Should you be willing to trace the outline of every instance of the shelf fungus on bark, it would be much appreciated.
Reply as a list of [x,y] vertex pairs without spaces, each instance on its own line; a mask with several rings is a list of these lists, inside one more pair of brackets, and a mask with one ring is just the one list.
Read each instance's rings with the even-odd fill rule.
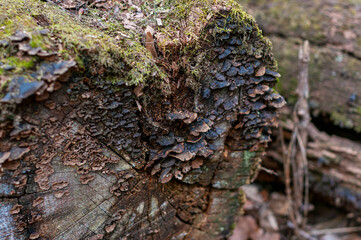
[[[269,44],[257,34],[257,28],[249,27],[255,23],[246,24],[232,14],[231,9],[222,8],[212,18],[204,29],[210,33],[207,40],[202,43],[204,48],[211,49],[204,60],[205,64],[199,67],[202,73],[197,81],[200,88],[200,95],[194,89],[188,90],[182,85],[179,90],[193,96],[196,101],[191,103],[178,102],[176,95],[169,110],[160,95],[153,97],[149,88],[142,86],[140,95],[139,88],[131,86],[119,79],[113,80],[104,79],[103,73],[88,74],[85,78],[76,75],[71,77],[71,83],[66,85],[66,92],[73,104],[69,117],[84,125],[85,129],[78,132],[67,132],[68,140],[64,140],[62,163],[67,166],[76,166],[82,183],[86,184],[94,179],[89,174],[93,171],[101,171],[109,160],[100,153],[93,150],[98,147],[95,138],[109,147],[134,167],[138,169],[150,168],[152,176],[158,174],[163,184],[174,178],[188,182],[197,181],[197,177],[191,179],[187,177],[210,163],[213,155],[224,149],[226,139],[231,131],[238,131],[237,142],[243,142],[243,150],[255,149],[269,141],[269,127],[274,125],[276,115],[273,110],[284,105],[284,99],[272,89],[280,74],[267,69],[274,66]],[[39,34],[46,37],[48,33],[40,32],[27,33],[19,31],[9,38],[8,45],[28,57],[37,56],[37,70],[32,70],[29,76],[18,76],[14,73],[2,102],[19,104],[23,100],[33,95],[37,95],[37,100],[45,100],[49,93],[57,90],[62,86],[60,82],[68,79],[69,71],[77,65],[74,61],[64,61],[55,56],[52,48],[46,50],[30,44],[30,40]],[[49,189],[48,178],[54,170],[46,160],[37,164],[35,180],[43,191]],[[139,102],[146,97],[155,103],[164,106],[164,110],[160,110],[153,115],[147,113],[147,108],[142,109]],[[50,159],[55,149],[45,147],[41,159]],[[129,187],[120,182],[112,191],[118,194]],[[86,151],[93,160],[84,160],[80,155]],[[45,105],[52,111],[56,107],[50,103]],[[2,162],[9,157],[3,152],[1,156]],[[56,122],[56,118],[52,117],[49,122]],[[184,99],[188,96],[183,96],[178,99]]]
[[[70,75],[68,74],[72,68],[76,67],[76,62],[71,60],[65,61],[56,56],[58,53],[51,50],[47,51],[40,47],[32,47],[30,40],[34,37],[41,35],[46,35],[43,38],[47,37],[47,33],[42,33],[35,31],[30,34],[22,31],[17,31],[14,35],[9,37],[8,48],[12,54],[4,61],[7,61],[10,67],[7,72],[8,78],[12,78],[10,82],[5,95],[0,101],[0,103],[15,104],[19,104],[22,100],[36,94],[36,99],[40,101],[48,98],[50,92],[57,91],[62,87],[59,81],[67,81]],[[17,64],[23,69],[22,75],[18,74],[19,70]],[[39,65],[37,69],[33,67],[38,64]],[[34,57],[39,57],[39,59],[35,59]],[[5,89],[0,89],[2,92]],[[51,43],[55,45],[55,42]]]
[[[145,221],[184,220],[169,231],[160,231],[160,239],[180,236],[183,221],[191,224],[194,219],[205,219],[211,230],[204,229],[200,234],[223,228],[218,223],[218,218],[229,225],[229,218],[233,213],[209,215],[207,211],[218,211],[217,200],[232,202],[227,209],[233,211],[238,188],[251,179],[260,155],[270,140],[271,127],[276,125],[277,109],[285,105],[285,100],[272,89],[280,75],[274,71],[276,66],[269,41],[263,37],[254,20],[233,1],[217,1],[217,5],[206,1],[185,1],[192,6],[179,16],[176,5],[184,8],[184,2],[166,1],[161,3],[171,11],[165,11],[164,25],[155,27],[154,42],[151,52],[157,51],[157,59],[153,58],[134,32],[125,37],[111,30],[119,23],[111,14],[97,23],[97,27],[89,27],[85,13],[80,20],[55,5],[34,0],[16,1],[5,0],[7,4],[0,5],[1,10],[11,8],[18,14],[27,18],[22,31],[15,31],[21,24],[12,24],[0,42],[0,78],[1,84],[0,129],[0,167],[1,183],[5,185],[0,194],[5,199],[15,200],[19,196],[26,203],[22,209],[14,209],[15,215],[24,217],[19,223],[23,224],[26,236],[54,238],[68,236],[68,230],[76,229],[77,239],[89,237],[82,229],[69,227],[67,219],[74,217],[72,209],[85,213],[94,204],[94,210],[83,219],[92,225],[92,217],[97,218],[103,214],[112,221],[104,221],[104,226],[87,225],[97,233],[105,227],[105,238],[125,236],[124,231],[128,231],[133,239],[143,239],[146,235],[133,234],[134,225],[125,227],[112,217],[113,213],[123,220],[143,225]],[[56,228],[43,228],[43,222],[60,223]],[[177,21],[181,18],[197,23],[184,26]],[[183,195],[189,192],[193,203],[187,202]],[[39,212],[46,204],[48,212]],[[13,11],[4,11],[5,17]],[[100,21],[99,15],[90,15]],[[227,227],[219,236],[228,232]],[[191,226],[185,223],[185,231]],[[148,17],[142,24],[152,20]],[[188,37],[187,32],[195,33]]]
[[[167,125],[168,134],[155,137],[155,148],[150,153],[150,158],[146,166],[152,168],[151,175],[159,174],[160,182],[165,183],[174,178],[187,182],[198,182],[197,178],[190,181],[187,177],[194,173],[193,169],[202,171],[201,167],[208,164],[207,159],[211,159],[213,154],[224,149],[225,137],[232,131],[238,132],[237,141],[243,147],[233,150],[254,151],[263,151],[270,139],[270,127],[275,126],[277,114],[274,108],[281,108],[285,103],[284,99],[272,89],[280,75],[269,69],[270,65],[266,49],[264,56],[250,52],[247,48],[262,41],[250,29],[237,27],[237,20],[229,16],[225,18],[217,16],[214,25],[210,24],[208,28],[216,37],[211,48],[213,52],[207,72],[201,79],[203,85],[200,98],[197,99],[197,104],[203,107],[195,112],[190,109],[174,110],[168,113],[166,119],[171,122]],[[184,139],[185,141],[179,142],[175,139]],[[201,160],[202,164],[193,163]],[[251,44],[246,47],[246,43]],[[209,108],[212,112],[207,112]],[[197,172],[196,176],[200,176]]]
[[[185,123],[186,127],[182,129],[179,128],[180,131],[171,132],[169,135],[157,137],[156,143],[165,148],[150,156],[150,160],[147,165],[147,167],[152,167],[151,174],[153,175],[160,172],[160,182],[165,183],[169,181],[174,177],[177,179],[182,180],[185,173],[189,172],[192,166],[199,166],[199,164],[192,164],[198,157],[208,158],[213,152],[209,147],[207,143],[206,136],[210,132],[213,125],[213,120],[197,118],[192,121],[187,121],[196,113],[191,113],[187,111],[178,111],[173,113],[168,114],[168,119],[173,122],[175,122],[174,125]],[[155,164],[152,168],[153,163],[160,161],[160,164]],[[177,138],[180,142],[176,141]]]

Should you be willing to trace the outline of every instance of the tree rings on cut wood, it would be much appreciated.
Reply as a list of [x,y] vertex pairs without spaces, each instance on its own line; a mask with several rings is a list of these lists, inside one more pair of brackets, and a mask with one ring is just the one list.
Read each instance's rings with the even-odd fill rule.
[[[157,26],[144,9],[149,7],[126,3],[129,12],[111,3],[97,3],[86,5],[100,11],[81,11],[81,21],[55,5],[34,0],[13,2],[4,0],[8,3],[0,6],[8,19],[15,18],[23,23],[24,29],[17,29],[18,25],[5,26],[12,34],[0,36],[1,83],[6,82],[1,88],[0,131],[0,187],[0,221],[5,222],[0,228],[0,238],[33,239],[172,239],[224,239],[230,234],[232,222],[240,207],[238,187],[249,182],[256,172],[260,157],[270,140],[271,127],[276,125],[277,109],[285,104],[284,98],[273,90],[278,77],[269,41],[262,36],[254,20],[233,1],[180,1],[164,1],[154,5],[166,9],[161,15],[162,25]],[[146,31],[148,43],[139,42],[145,34],[140,26],[151,26]],[[70,11],[79,13],[75,6],[62,4]],[[97,27],[87,25],[92,17]],[[113,29],[126,32],[114,34]],[[184,26],[183,21],[195,23]]]

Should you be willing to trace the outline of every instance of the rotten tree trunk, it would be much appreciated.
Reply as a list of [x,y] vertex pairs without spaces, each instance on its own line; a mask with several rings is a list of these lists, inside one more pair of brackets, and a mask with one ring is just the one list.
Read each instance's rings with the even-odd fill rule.
[[255,17],[258,23],[273,43],[275,55],[280,66],[279,71],[285,80],[278,85],[279,92],[286,97],[288,103],[295,104],[297,99],[296,91],[298,71],[297,66],[298,50],[304,39],[309,40],[311,48],[309,68],[310,97],[309,102],[312,117],[322,120],[327,126],[334,125],[355,131],[355,135],[360,139],[361,127],[361,32],[360,23],[361,5],[360,1],[344,0],[327,0],[323,1],[301,0],[290,1],[266,0],[254,0],[243,4]]
[[[319,195],[323,196],[337,206],[341,206],[357,214],[361,208],[360,160],[361,104],[361,77],[360,73],[361,65],[361,35],[360,2],[347,0],[325,1],[314,1],[310,0],[300,1],[254,0],[243,4],[255,17],[267,36],[272,40],[274,46],[276,58],[279,60],[280,72],[286,80],[277,87],[291,105],[296,103],[297,97],[297,79],[298,71],[296,63],[298,56],[298,48],[305,39],[309,40],[311,48],[309,67],[309,83],[310,97],[308,103],[311,115],[315,125],[311,124],[307,127],[308,141],[306,149],[309,162],[310,178],[310,190]],[[265,161],[266,166],[275,169],[282,169],[282,166],[274,167],[282,162],[282,150],[277,143],[272,145]],[[286,140],[292,139],[290,135],[296,123],[286,120],[282,124]],[[285,111],[284,119],[292,119],[292,110]],[[327,129],[328,133],[321,132]]]
[[[299,72],[297,92],[298,94],[298,100],[295,106],[293,113],[294,128],[292,132],[292,136],[287,150],[286,150],[282,141],[282,146],[283,150],[286,154],[284,161],[285,182],[288,201],[292,207],[290,210],[290,217],[296,229],[296,235],[297,233],[297,229],[300,224],[305,225],[307,219],[308,197],[308,172],[307,159],[305,147],[307,144],[308,137],[307,128],[310,120],[308,104],[309,91],[308,78],[308,67],[310,50],[308,41],[305,41],[303,45],[300,47],[299,54]],[[292,164],[292,175],[293,179],[291,188],[291,172],[290,170]],[[303,207],[303,215],[299,215]]]
[[[242,201],[239,186],[249,183],[258,167],[259,159],[270,139],[270,127],[275,126],[276,110],[284,105],[284,99],[272,90],[280,74],[274,72],[275,65],[269,40],[262,37],[255,21],[232,2],[218,1],[215,6],[206,1],[199,3],[191,1],[160,3],[160,9],[168,9],[163,17],[163,27],[155,25],[152,18],[139,14],[142,8],[133,5],[127,7],[138,10],[126,12],[120,20],[119,9],[90,16],[76,16],[52,4],[34,0],[1,0],[1,89],[0,162],[1,166],[0,195],[0,238],[24,239],[222,239],[229,235],[234,218],[238,214]],[[157,45],[152,47],[152,56],[148,51],[150,42],[147,30],[146,46],[140,45],[144,23],[154,26]]]
[[[354,213],[356,217],[361,209],[361,183],[360,179],[361,167],[361,144],[348,139],[335,136],[331,136],[318,130],[313,124],[309,124],[307,128],[307,132],[309,136],[309,141],[306,148],[310,178],[310,189],[316,196],[320,196],[337,207],[341,207]],[[275,163],[281,164],[284,160],[281,154],[282,150],[278,141],[271,145],[266,157],[263,162],[268,167],[280,173],[280,176],[284,175],[277,170],[281,167],[276,167]],[[290,119],[280,124],[283,129],[286,140],[290,139],[291,133],[294,128],[294,124]]]

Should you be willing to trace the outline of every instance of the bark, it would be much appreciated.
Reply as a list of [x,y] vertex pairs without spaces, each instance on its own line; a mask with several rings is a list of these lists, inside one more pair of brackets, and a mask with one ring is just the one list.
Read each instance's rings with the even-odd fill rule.
[[[309,142],[307,146],[307,155],[310,178],[310,190],[315,195],[321,197],[330,203],[338,207],[341,207],[351,212],[357,213],[361,208],[360,202],[361,196],[360,168],[361,158],[361,144],[350,140],[346,138],[342,138],[337,136],[332,136],[320,131],[311,123],[306,130],[309,135]],[[282,177],[282,174],[279,166],[283,161],[281,153],[280,144],[276,141],[270,148],[264,161],[264,165],[278,171]],[[293,122],[289,120],[281,124],[285,132],[286,139],[289,139],[294,126]]]
[[[124,14],[116,14],[116,7],[109,12],[77,16],[53,4],[34,0],[0,1],[1,19],[1,89],[0,162],[1,166],[0,195],[0,238],[12,239],[223,239],[229,235],[234,218],[239,213],[242,200],[239,187],[251,181],[270,136],[270,127],[275,125],[276,109],[284,105],[284,99],[272,89],[278,77],[269,41],[263,37],[253,19],[232,2],[214,1],[178,1],[162,3],[160,7],[166,10],[162,26],[156,26],[150,17],[130,22],[128,17],[140,13],[128,11]],[[154,26],[156,44],[152,46],[148,29],[144,39],[141,24]]]
[[289,103],[295,104],[297,97],[296,91],[298,70],[296,64],[299,46],[303,40],[310,40],[311,56],[309,67],[310,78],[310,107],[314,117],[318,116],[329,119],[336,125],[345,128],[351,129],[357,132],[361,132],[361,76],[359,70],[361,66],[361,41],[360,18],[361,4],[356,1],[327,1],[274,1],[257,0],[242,3],[255,17],[258,23],[264,31],[265,35],[269,36],[274,46],[274,51],[280,67],[279,71],[284,79],[278,87]]
[[[356,1],[271,1],[257,0],[242,3],[254,16],[266,35],[270,37],[273,43],[275,55],[278,60],[283,81],[277,87],[291,105],[295,104],[297,100],[297,78],[299,70],[296,64],[298,57],[298,50],[304,39],[310,42],[311,53],[309,65],[309,83],[310,97],[308,103],[314,124],[310,124],[308,129],[309,141],[307,148],[307,156],[309,160],[310,180],[311,191],[326,198],[330,202],[354,212],[360,210],[360,186],[359,182],[360,146],[361,114],[360,110],[361,82],[359,71],[361,66],[360,53],[361,45],[360,18],[361,4]],[[274,169],[282,169],[282,151],[278,142],[270,147],[264,164]],[[286,140],[290,139],[290,132],[293,128],[293,123],[284,121],[283,126]],[[286,111],[282,119],[291,119],[291,111]],[[327,130],[328,134],[321,131]]]

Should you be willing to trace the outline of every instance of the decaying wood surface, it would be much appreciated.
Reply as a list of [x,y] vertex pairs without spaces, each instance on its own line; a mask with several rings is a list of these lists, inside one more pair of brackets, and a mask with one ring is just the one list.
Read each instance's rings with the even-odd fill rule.
[[[107,13],[97,12],[89,18],[84,10],[79,9],[76,15],[51,3],[34,0],[1,0],[0,4],[1,88],[0,163],[0,238],[5,239],[223,239],[229,235],[234,218],[238,213],[243,200],[239,187],[252,179],[271,134],[270,128],[276,125],[276,109],[282,107],[286,101],[272,89],[278,78],[269,40],[263,37],[253,19],[231,1],[174,1],[159,3],[164,14],[163,27],[154,25],[141,11],[139,6],[129,6],[129,11],[116,5]],[[146,46],[140,44],[142,37],[140,24],[153,25],[155,44],[152,48],[148,30],[145,38]]]
[[[308,163],[306,149],[308,138],[307,126],[309,125],[310,119],[308,104],[309,91],[308,74],[308,68],[310,53],[309,42],[305,41],[303,45],[300,47],[298,64],[299,68],[298,84],[297,89],[298,98],[292,114],[292,118],[294,123],[294,127],[291,136],[287,149],[282,138],[282,154],[284,154],[284,161],[283,159],[286,191],[288,201],[291,207],[289,212],[290,218],[295,228],[295,233],[298,237],[299,232],[298,229],[299,226],[304,227],[307,221],[309,201],[309,186]],[[283,139],[283,132],[280,128],[280,135]],[[292,187],[291,184],[291,165],[292,167]]]
[[[361,208],[360,202],[361,198],[361,183],[360,179],[361,169],[361,145],[360,143],[336,136],[332,136],[320,131],[311,123],[307,126],[307,132],[309,136],[309,141],[306,148],[307,152],[308,166],[310,177],[310,191],[322,197],[329,202],[336,206],[344,208],[358,216],[358,213]],[[271,145],[264,161],[265,166],[275,169],[283,168],[276,164],[281,164],[283,160],[279,139]],[[284,131],[285,139],[290,139],[292,130],[294,129],[294,124],[290,119],[280,124]],[[280,171],[280,176],[284,175]]]
[[[361,66],[360,53],[361,45],[360,18],[361,4],[356,1],[275,1],[256,0],[243,2],[244,6],[254,15],[265,34],[272,40],[276,57],[279,61],[280,71],[284,78],[278,88],[292,106],[297,102],[297,78],[299,69],[296,63],[298,58],[298,49],[304,39],[309,40],[311,48],[309,67],[310,97],[308,101],[312,118],[322,117],[317,127],[312,124],[308,126],[308,131],[307,157],[309,161],[310,179],[310,190],[324,197],[337,206],[341,206],[356,213],[361,209],[360,180],[360,144],[358,140],[361,123],[361,83],[360,72]],[[281,142],[277,142],[271,146],[264,163],[272,169],[281,169],[282,153],[287,154],[280,147]],[[316,128],[326,124],[328,128],[331,122],[337,126],[355,131],[344,135],[344,138],[327,134]],[[295,124],[289,120],[282,124],[286,140],[290,140]],[[292,110],[286,110],[282,119],[292,119]],[[346,135],[353,138],[347,140]],[[268,161],[271,159],[277,159],[277,161]],[[342,133],[342,128],[338,132]]]
[[254,16],[266,35],[269,36],[274,46],[274,52],[279,64],[279,70],[284,79],[278,87],[289,103],[295,103],[297,99],[296,91],[298,71],[297,67],[298,49],[304,40],[310,40],[311,52],[309,68],[310,80],[310,106],[312,115],[331,120],[334,124],[344,128],[352,129],[359,133],[361,132],[361,33],[360,27],[361,21],[361,2],[351,0],[297,0],[293,1],[265,0],[252,0],[248,1],[240,1]]

